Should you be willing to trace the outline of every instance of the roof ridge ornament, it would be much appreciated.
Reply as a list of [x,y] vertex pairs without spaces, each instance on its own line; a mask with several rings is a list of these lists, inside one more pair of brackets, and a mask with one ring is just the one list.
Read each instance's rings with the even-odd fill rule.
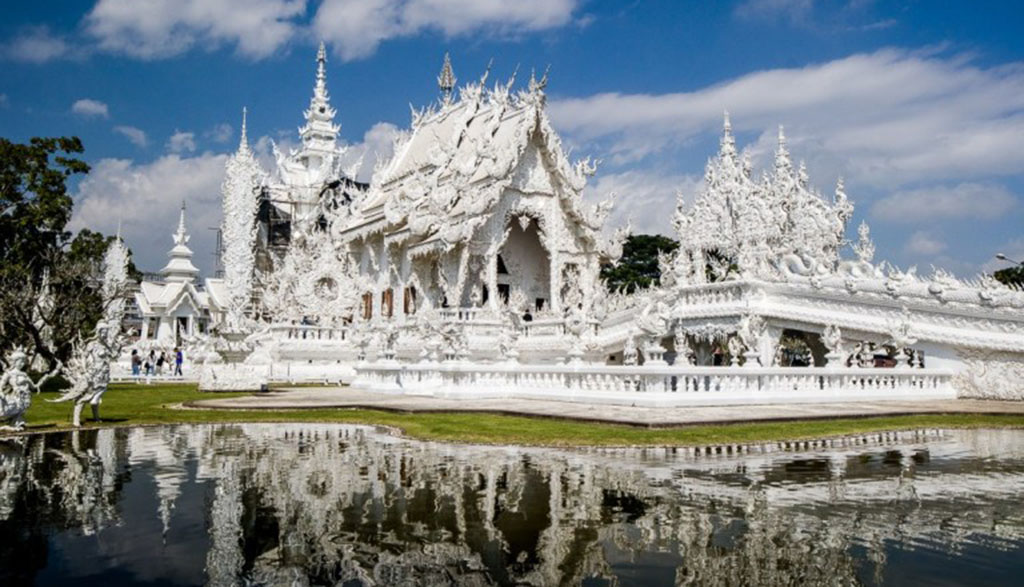
[[531,69],[531,75],[529,83],[529,91],[532,93],[542,92],[546,88],[548,81],[548,75],[550,71],[551,65],[548,64],[540,80],[536,79],[534,70]]
[[450,54],[446,52],[444,58],[442,69],[437,78],[437,82],[442,95],[444,103],[450,102],[452,93],[456,85],[457,79],[454,74],[450,59]]

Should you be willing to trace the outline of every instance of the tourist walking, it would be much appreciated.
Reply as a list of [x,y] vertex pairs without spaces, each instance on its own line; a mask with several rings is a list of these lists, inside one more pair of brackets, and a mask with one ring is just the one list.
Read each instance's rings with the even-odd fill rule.
[[174,376],[182,376],[183,352],[180,348],[176,347],[174,350],[175,356],[175,363]]
[[146,368],[146,375],[149,376],[153,375],[155,372],[156,360],[155,351],[151,349],[145,366]]
[[131,351],[131,367],[132,375],[136,377],[140,375],[141,368],[142,364],[142,359],[136,348]]
[[160,377],[163,373],[163,368],[166,361],[166,356],[164,351],[161,351],[159,356],[156,361],[156,375]]

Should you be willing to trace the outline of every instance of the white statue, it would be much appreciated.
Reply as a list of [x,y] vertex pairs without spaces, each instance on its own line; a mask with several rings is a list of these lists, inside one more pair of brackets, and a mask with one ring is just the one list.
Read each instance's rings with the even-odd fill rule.
[[0,377],[0,430],[22,430],[25,425],[24,415],[30,405],[32,391],[38,393],[45,382],[59,372],[61,368],[60,363],[49,373],[40,378],[37,382],[33,382],[24,370],[27,360],[25,352],[18,347],[9,353],[3,373]]
[[101,321],[97,324],[94,335],[83,346],[80,342],[74,345],[68,367],[65,371],[65,375],[71,383],[71,387],[58,398],[50,401],[57,403],[74,400],[75,404],[73,411],[72,422],[74,427],[80,427],[81,412],[86,403],[90,405],[94,421],[100,421],[99,408],[102,396],[107,390],[110,379],[110,363],[115,354],[112,350],[110,333],[111,329],[106,323]]
[[733,336],[728,339],[727,348],[731,358],[731,366],[739,366],[739,358],[743,355],[745,347],[743,342],[740,336]]
[[514,309],[507,307],[501,314],[501,325],[498,334],[498,342],[499,356],[503,359],[511,363],[516,363],[519,354],[515,347],[519,337],[519,315]]
[[842,335],[840,330],[835,324],[826,326],[821,336],[821,341],[828,351],[826,355],[827,365],[832,366],[844,366],[846,356],[842,344]]
[[912,316],[908,308],[904,307],[898,320],[889,323],[889,330],[890,342],[896,350],[896,356],[897,366],[902,367],[912,367],[911,361],[912,357],[908,350],[918,340],[913,334]]
[[638,364],[638,355],[639,355],[635,339],[635,337],[631,334],[626,340],[623,352],[623,364],[627,366],[634,366]]

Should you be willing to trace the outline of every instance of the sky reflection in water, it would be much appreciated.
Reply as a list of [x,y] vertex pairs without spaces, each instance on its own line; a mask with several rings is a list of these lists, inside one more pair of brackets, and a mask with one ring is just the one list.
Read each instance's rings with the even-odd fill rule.
[[1024,573],[1024,431],[906,432],[813,446],[722,449],[722,454],[694,454],[694,450],[562,450],[456,446],[402,440],[363,427],[331,425],[216,425],[104,430],[0,440],[0,584],[150,585],[315,584],[383,585],[464,584],[606,585],[711,584],[1014,584]]

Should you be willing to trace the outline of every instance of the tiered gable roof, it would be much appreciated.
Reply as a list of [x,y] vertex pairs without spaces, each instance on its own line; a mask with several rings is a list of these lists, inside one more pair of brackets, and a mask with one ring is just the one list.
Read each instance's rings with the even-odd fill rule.
[[611,203],[593,208],[582,204],[582,191],[595,166],[588,159],[571,165],[544,110],[546,79],[531,79],[527,90],[512,91],[513,80],[487,89],[486,77],[462,88],[458,101],[445,94],[439,104],[414,114],[412,130],[396,144],[394,158],[376,172],[370,191],[347,230],[352,236],[379,233],[448,244],[469,240],[491,213],[506,188],[557,197],[583,238],[596,241]]

